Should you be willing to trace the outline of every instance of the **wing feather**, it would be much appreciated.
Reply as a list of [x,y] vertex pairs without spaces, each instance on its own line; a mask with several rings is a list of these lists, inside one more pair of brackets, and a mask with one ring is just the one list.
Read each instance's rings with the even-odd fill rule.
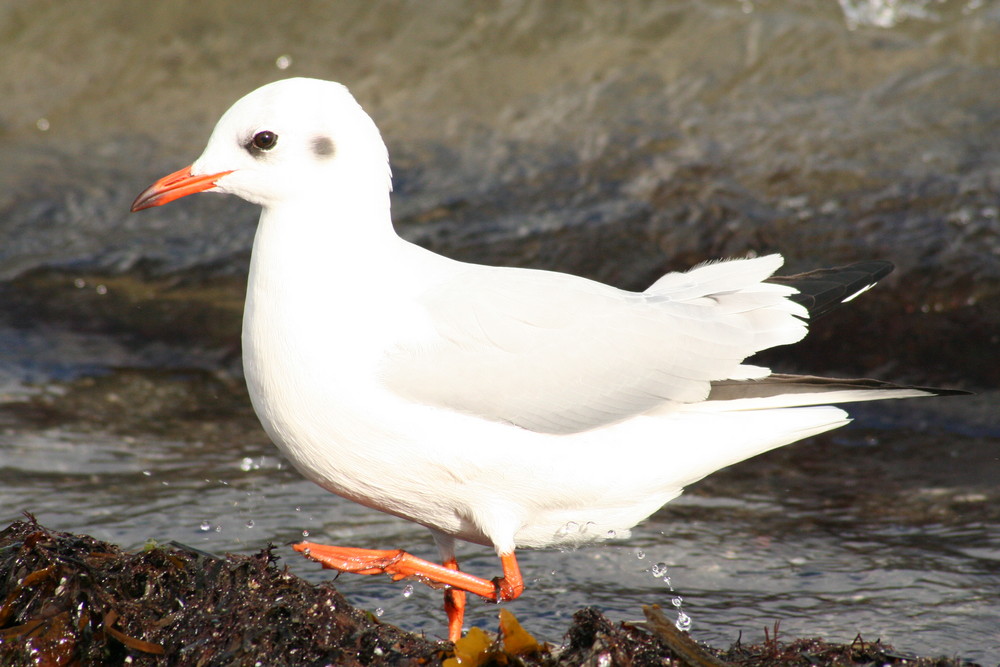
[[426,291],[420,301],[434,332],[396,347],[387,355],[382,370],[388,388],[408,399],[548,433],[573,433],[613,423],[669,404],[705,401],[713,381],[764,377],[769,370],[741,364],[745,358],[764,348],[795,342],[805,336],[805,309],[787,298],[795,289],[763,282],[782,264],[779,255],[704,265],[686,273],[669,273],[643,293],[628,292],[571,275],[541,271],[466,265],[460,273]]

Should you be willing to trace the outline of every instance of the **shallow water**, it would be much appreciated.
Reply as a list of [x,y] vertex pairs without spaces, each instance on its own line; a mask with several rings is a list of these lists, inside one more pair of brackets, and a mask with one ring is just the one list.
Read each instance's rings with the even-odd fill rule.
[[[248,407],[239,368],[239,305],[256,210],[234,200],[203,196],[136,217],[127,213],[129,202],[150,180],[192,161],[217,118],[234,99],[268,80],[305,74],[347,82],[380,125],[392,153],[397,223],[406,237],[461,259],[566,270],[636,288],[664,271],[720,256],[781,250],[792,270],[874,256],[894,260],[898,271],[871,293],[816,325],[808,342],[773,358],[784,369],[954,385],[980,390],[979,396],[857,408],[854,427],[752,460],[706,479],[620,542],[568,552],[525,552],[521,558],[529,589],[511,608],[530,631],[556,642],[575,608],[593,603],[617,619],[640,619],[640,605],[681,599],[695,638],[718,645],[757,640],[779,619],[783,636],[820,635],[835,641],[882,638],[903,650],[1000,662],[1000,502],[1000,421],[995,406],[1000,357],[1000,5],[980,0],[829,2],[704,0],[670,4],[578,3],[571,9],[546,3],[340,3],[288,12],[286,3],[207,0],[194,12],[168,4],[16,0],[0,5],[0,136],[6,141],[0,181],[0,522],[28,509],[53,528],[86,532],[131,548],[171,538],[206,550],[252,552],[273,541],[293,570],[317,582],[328,575],[284,547],[307,531],[318,541],[436,553],[425,530],[340,500],[303,481],[278,458]],[[437,592],[370,577],[341,577],[337,584],[355,604],[382,609],[385,620],[439,637],[444,631]],[[486,549],[465,547],[463,566],[488,578],[499,572],[495,557]],[[492,629],[496,607],[473,602],[468,621]],[[665,562],[674,592],[651,571]]]
[[[1000,552],[997,433],[978,426],[979,434],[956,434],[948,428],[952,398],[918,411],[904,406],[862,411],[861,421],[918,421],[920,428],[857,426],[754,459],[709,477],[636,529],[630,539],[569,551],[527,551],[520,554],[528,592],[509,606],[531,632],[558,643],[574,610],[594,604],[615,619],[641,619],[641,605],[657,603],[670,611],[677,596],[697,639],[725,647],[738,638],[756,642],[778,620],[783,637],[820,635],[831,641],[850,641],[856,634],[893,643],[898,649],[923,654],[947,653],[987,661],[1000,654]],[[277,455],[245,408],[214,415],[163,407],[161,399],[185,389],[198,398],[226,391],[212,379],[167,379],[132,371],[94,383],[86,380],[64,387],[56,399],[33,398],[33,410],[8,408],[1,414],[0,521],[13,521],[20,509],[29,509],[51,528],[85,531],[128,548],[139,548],[148,540],[174,540],[213,552],[253,552],[272,542],[293,571],[315,582],[331,575],[294,554],[287,545],[302,538],[346,545],[407,549],[433,559],[436,550],[426,530],[339,499],[302,480]],[[410,596],[403,585],[380,577],[343,576],[336,583],[354,604],[381,612],[385,621],[440,637],[445,631],[439,593],[416,583]],[[116,402],[147,380],[162,395],[132,407],[137,414],[158,415],[155,435],[134,425],[97,426],[117,410]],[[489,578],[500,571],[491,551],[466,545],[459,553],[464,568]],[[495,630],[496,607],[473,601],[467,622]],[[967,399],[993,405],[996,395]],[[654,574],[665,564],[669,582]]]

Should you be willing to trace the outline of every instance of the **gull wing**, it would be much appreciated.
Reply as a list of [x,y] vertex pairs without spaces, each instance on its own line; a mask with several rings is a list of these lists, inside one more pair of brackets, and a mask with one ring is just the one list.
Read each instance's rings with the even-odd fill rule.
[[904,398],[935,395],[940,396],[967,395],[969,391],[899,384],[866,378],[833,378],[805,375],[771,374],[765,378],[746,380],[726,380],[712,383],[712,390],[704,407],[710,410],[719,408],[728,410],[796,407],[876,400],[884,398]]
[[712,381],[765,377],[770,371],[741,363],[756,351],[800,340],[805,334],[806,309],[787,298],[796,291],[791,287],[763,282],[783,263],[779,255],[702,265],[688,272],[667,274],[643,293],[630,292],[566,274],[532,270],[465,265],[456,275],[426,291],[419,300],[434,334],[410,339],[389,351],[380,370],[388,388],[407,399],[547,433],[572,433],[599,427],[675,403],[699,402],[708,398]]
[[865,260],[844,266],[819,269],[799,274],[787,276],[772,276],[767,282],[787,285],[796,289],[797,293],[790,298],[807,308],[812,320],[855,298],[872,287],[882,278],[891,273],[894,268],[892,263],[881,260]]

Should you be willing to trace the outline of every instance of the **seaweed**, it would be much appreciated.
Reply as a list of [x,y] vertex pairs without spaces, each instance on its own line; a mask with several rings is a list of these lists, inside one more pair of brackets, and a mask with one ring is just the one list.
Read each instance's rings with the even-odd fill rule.
[[272,545],[253,555],[217,556],[175,543],[148,546],[136,554],[91,537],[49,530],[29,515],[0,532],[0,665],[54,667],[76,665],[195,665],[200,667],[258,665],[414,665],[544,667],[573,665],[646,667],[668,665],[698,667],[785,665],[812,666],[908,665],[942,667],[968,664],[948,658],[923,658],[895,652],[892,647],[858,637],[849,645],[830,644],[818,639],[779,640],[777,623],[761,644],[744,645],[739,641],[725,651],[702,646],[674,627],[656,606],[644,608],[647,623],[613,623],[593,607],[577,611],[560,647],[537,641],[506,611],[501,613],[496,637],[476,628],[455,645],[404,631],[351,606],[328,582],[314,586],[280,567]]

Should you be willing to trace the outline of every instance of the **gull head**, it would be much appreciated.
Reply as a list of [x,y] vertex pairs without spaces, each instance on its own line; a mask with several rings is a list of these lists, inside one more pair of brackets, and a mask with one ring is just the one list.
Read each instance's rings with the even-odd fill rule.
[[267,84],[238,100],[219,120],[202,155],[192,164],[159,180],[142,192],[132,205],[134,211],[161,205],[190,194],[206,191],[232,194],[267,208],[298,200],[321,198],[327,200],[373,190],[387,193],[391,186],[387,152],[377,127],[347,89],[339,83],[307,78],[293,78]]

